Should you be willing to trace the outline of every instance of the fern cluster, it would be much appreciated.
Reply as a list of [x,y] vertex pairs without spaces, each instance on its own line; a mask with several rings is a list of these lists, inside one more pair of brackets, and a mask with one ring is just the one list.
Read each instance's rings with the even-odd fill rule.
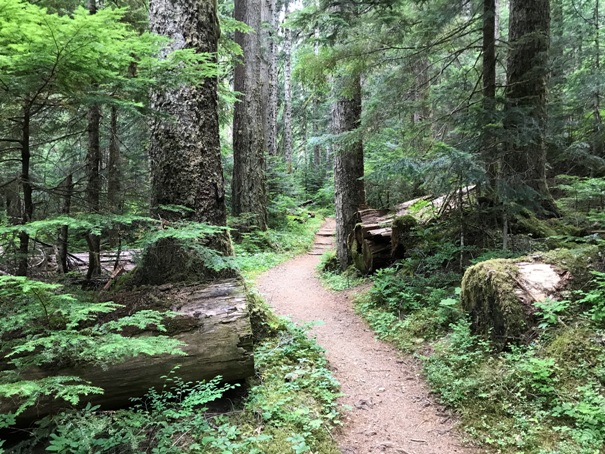
[[0,320],[0,365],[0,396],[15,403],[0,419],[0,428],[15,424],[15,418],[37,402],[43,396],[63,400],[72,405],[77,404],[82,396],[103,393],[102,389],[93,386],[76,376],[66,376],[58,375],[39,378],[33,373],[34,369],[41,368],[58,373],[62,367],[89,364],[102,367],[142,354],[152,355],[163,354],[182,354],[180,342],[166,336],[130,337],[123,335],[124,328],[133,327],[141,330],[151,327],[157,331],[165,331],[161,321],[172,314],[145,310],[115,320],[99,321],[99,316],[112,312],[121,306],[112,302],[95,303],[81,300],[70,294],[61,293],[61,285],[30,280],[24,277],[0,276],[0,310],[3,316]]

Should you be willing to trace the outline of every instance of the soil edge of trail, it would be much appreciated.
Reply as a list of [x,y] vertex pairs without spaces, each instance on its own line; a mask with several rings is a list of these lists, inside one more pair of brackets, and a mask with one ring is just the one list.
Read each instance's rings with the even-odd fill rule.
[[287,316],[297,323],[318,322],[310,331],[326,351],[326,355],[335,377],[340,383],[343,396],[340,400],[344,426],[334,434],[342,452],[348,454],[385,453],[412,454],[473,454],[481,452],[464,443],[455,428],[456,418],[448,409],[434,402],[423,379],[418,361],[398,351],[389,344],[375,339],[374,334],[362,319],[353,311],[353,299],[360,289],[337,293],[324,289],[315,273],[321,254],[332,247],[335,221],[329,218],[318,233],[314,247],[308,254],[298,256],[260,275],[256,280],[256,287],[277,314]]

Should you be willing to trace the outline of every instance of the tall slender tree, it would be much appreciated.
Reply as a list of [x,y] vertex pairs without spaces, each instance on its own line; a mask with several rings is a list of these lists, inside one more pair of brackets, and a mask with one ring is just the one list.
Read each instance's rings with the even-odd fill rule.
[[[292,71],[291,67],[292,55],[292,42],[291,31],[289,27],[285,27],[284,30],[284,108],[283,116],[284,132],[284,158],[288,172],[292,173],[293,136],[292,115],[292,80],[291,75]],[[286,18],[289,13],[289,0],[285,0],[284,9]]]
[[550,21],[550,0],[510,0],[509,39],[510,44],[507,65],[507,75],[506,98],[508,106],[504,127],[510,132],[503,161],[503,172],[510,188],[528,188],[531,192],[524,202],[537,198],[537,208],[549,213],[558,213],[546,181],[546,148],[545,139],[547,115],[546,110],[547,82],[549,73],[548,64]]
[[483,107],[483,124],[481,141],[482,141],[482,156],[485,163],[489,189],[492,189],[495,185],[498,157],[493,133],[490,124],[495,121],[496,95],[496,20],[497,16],[496,5],[496,0],[483,0],[483,25],[482,32],[483,36],[482,47],[482,57]]
[[262,0],[235,0],[234,18],[245,23],[254,30],[250,33],[235,32],[235,41],[241,46],[243,53],[243,61],[236,65],[234,77],[234,90],[242,94],[235,106],[233,124],[233,139],[234,161],[232,185],[232,210],[234,215],[239,216],[245,214],[250,217],[250,221],[263,230],[267,228],[267,212],[265,143],[264,130],[265,109],[263,103],[263,86],[265,82],[261,76],[261,18]]
[[[100,213],[101,187],[101,151],[100,138],[101,116],[101,107],[97,102],[89,107],[87,119],[88,146],[87,150],[86,163],[87,182],[86,189],[86,199],[89,211],[98,214]],[[92,232],[86,234],[86,238],[89,252],[88,268],[86,278],[89,280],[100,275],[101,271],[100,255],[101,249],[101,239],[99,235]],[[89,12],[92,16],[97,13],[97,0],[89,0],[88,5]]]

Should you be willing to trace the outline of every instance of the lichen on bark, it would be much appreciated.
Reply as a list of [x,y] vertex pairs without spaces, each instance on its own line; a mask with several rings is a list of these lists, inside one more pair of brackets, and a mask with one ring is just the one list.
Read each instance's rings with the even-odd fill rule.
[[[183,85],[177,88],[155,88],[151,94],[151,107],[156,113],[150,125],[151,137],[149,151],[152,182],[151,201],[153,214],[167,222],[187,220],[206,223],[217,226],[226,226],[226,214],[224,182],[220,150],[217,83],[216,76],[203,78],[198,84]],[[218,37],[220,33],[215,2],[211,0],[150,0],[150,26],[152,31],[171,39],[166,52],[187,48],[216,57]],[[144,253],[143,258],[132,279],[133,285],[158,284],[178,280],[203,280],[216,277],[211,268],[204,266],[203,259],[195,255],[195,249],[178,240],[164,238],[148,248]],[[197,245],[209,247],[224,255],[232,255],[232,249],[227,230],[216,235],[200,238]],[[182,212],[164,207],[177,205],[187,208]]]

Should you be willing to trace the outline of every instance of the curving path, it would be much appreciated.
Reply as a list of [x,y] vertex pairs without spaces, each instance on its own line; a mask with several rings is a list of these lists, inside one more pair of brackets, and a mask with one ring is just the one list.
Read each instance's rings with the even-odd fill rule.
[[332,246],[333,238],[334,220],[328,220],[318,234],[314,248],[309,254],[296,257],[272,269],[258,277],[256,287],[278,314],[288,316],[296,322],[320,321],[311,331],[325,350],[332,369],[342,388],[341,404],[349,406],[344,415],[344,427],[336,436],[343,454],[383,453],[404,454],[475,454],[479,451],[465,445],[454,430],[455,418],[446,410],[433,402],[420,375],[420,369],[415,360],[402,354],[386,343],[376,340],[367,325],[354,312],[351,304],[356,292],[334,293],[324,289],[316,276],[316,267],[322,252]]

